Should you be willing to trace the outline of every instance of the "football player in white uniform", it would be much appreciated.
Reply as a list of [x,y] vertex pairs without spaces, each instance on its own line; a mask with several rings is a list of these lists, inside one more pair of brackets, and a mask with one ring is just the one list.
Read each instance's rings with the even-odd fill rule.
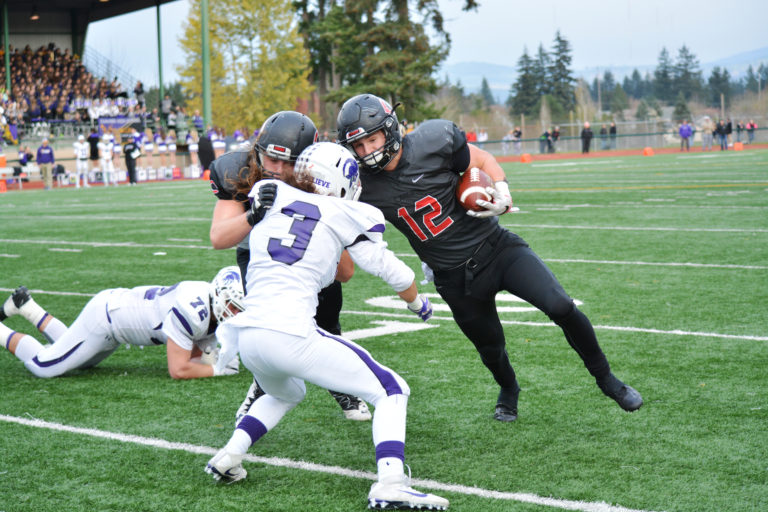
[[89,166],[88,162],[90,146],[85,140],[84,135],[79,135],[77,140],[73,145],[76,162],[76,173],[75,188],[80,188],[80,178],[82,175],[83,185],[86,188],[91,187],[88,183]]
[[340,257],[345,248],[358,266],[386,281],[407,304],[407,308],[426,321],[433,312],[428,299],[418,294],[413,271],[394,255],[383,240],[384,218],[379,209],[355,201],[360,193],[357,161],[348,150],[329,141],[308,146],[299,156],[294,172],[281,175],[283,181],[263,180],[256,183],[250,193],[253,214],[257,221],[250,234],[250,251],[244,312],[222,326],[222,349],[216,367],[223,365],[239,351],[242,360],[266,393],[256,399],[238,425],[229,441],[207,464],[206,471],[219,480],[234,482],[248,476],[241,462],[249,447],[275,426],[284,415],[304,399],[306,380],[322,387],[361,397],[375,406],[372,427],[379,478],[368,494],[369,508],[447,508],[448,500],[412,489],[404,472],[404,447],[409,386],[397,373],[376,361],[367,350],[353,342],[318,328],[314,320],[318,292],[333,280]]
[[212,366],[218,354],[217,329],[224,321],[242,311],[243,294],[240,273],[238,267],[226,267],[220,271],[211,283],[203,281],[184,281],[168,287],[154,286],[109,289],[98,293],[90,300],[70,327],[52,316],[34,301],[25,287],[19,287],[5,302],[0,310],[0,320],[18,314],[37,327],[50,344],[44,345],[32,336],[17,332],[0,323],[0,336],[3,346],[23,362],[29,371],[38,377],[47,378],[59,376],[73,370],[93,367],[114,352],[121,344],[145,346],[166,345],[168,368],[171,378],[186,379],[236,374],[240,365],[236,358],[227,364],[216,368]]
[[100,166],[102,173],[104,186],[109,186],[109,182],[112,181],[115,186],[118,186],[117,175],[114,168],[113,161],[113,150],[114,145],[109,134],[105,133],[102,137],[102,140],[97,144],[100,157]]

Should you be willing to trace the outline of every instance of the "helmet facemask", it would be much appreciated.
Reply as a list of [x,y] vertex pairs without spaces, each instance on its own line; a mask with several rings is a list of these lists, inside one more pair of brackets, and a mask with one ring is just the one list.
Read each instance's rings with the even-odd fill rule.
[[[234,266],[222,268],[212,281],[210,294],[211,298],[212,311],[217,320],[220,324],[233,317],[238,313],[245,310],[243,286],[240,272],[238,267]],[[232,311],[231,304],[238,312]]]

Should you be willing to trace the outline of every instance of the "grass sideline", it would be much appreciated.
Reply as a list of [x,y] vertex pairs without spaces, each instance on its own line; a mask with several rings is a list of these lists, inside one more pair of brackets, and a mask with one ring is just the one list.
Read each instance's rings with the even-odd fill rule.
[[[357,340],[379,359],[405,377],[411,388],[406,456],[415,478],[506,493],[526,493],[539,499],[532,502],[442,491],[456,511],[533,511],[569,509],[567,503],[582,502],[576,510],[605,510],[600,503],[646,511],[758,511],[768,509],[766,421],[768,417],[768,382],[765,377],[768,291],[768,151],[760,151],[504,164],[519,212],[500,221],[525,238],[552,269],[591,320],[616,373],[643,393],[646,403],[640,411],[628,415],[601,394],[559,332],[542,314],[514,302],[500,301],[510,357],[522,383],[519,421],[508,426],[490,420],[497,387],[438,299],[434,328]],[[80,190],[26,191],[0,195],[0,296],[22,283],[31,288],[38,303],[69,324],[91,295],[104,288],[212,278],[218,268],[234,263],[234,251],[211,251],[207,236],[214,200],[203,181]],[[249,479],[233,486],[217,486],[202,470],[209,455],[158,448],[0,420],[0,511],[117,510],[363,510],[369,481],[254,462],[248,463]],[[13,356],[0,349],[0,415],[216,448],[231,434],[234,412],[250,382],[247,375],[175,383],[167,375],[162,348],[120,349],[95,369],[52,380],[34,379]],[[299,460],[366,473],[375,471],[369,425],[344,421],[328,393],[310,386],[307,398],[251,451],[251,455]],[[379,326],[381,321],[419,322],[370,298],[393,296],[384,283],[359,271],[344,289],[343,329],[348,332]],[[385,235],[392,249],[419,273],[418,262],[402,236],[390,228]],[[31,332],[27,323],[15,317],[6,323],[16,330]]]

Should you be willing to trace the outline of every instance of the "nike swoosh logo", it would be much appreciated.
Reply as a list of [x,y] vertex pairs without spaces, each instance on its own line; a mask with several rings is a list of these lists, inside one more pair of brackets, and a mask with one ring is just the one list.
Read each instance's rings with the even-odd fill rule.
[[412,179],[413,184],[414,183],[417,183],[424,175],[423,173],[422,175],[420,175],[416,178]]

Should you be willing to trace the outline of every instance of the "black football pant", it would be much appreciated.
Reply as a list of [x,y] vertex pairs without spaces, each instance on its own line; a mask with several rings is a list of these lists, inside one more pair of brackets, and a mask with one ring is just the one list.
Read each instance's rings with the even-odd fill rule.
[[500,227],[476,252],[469,262],[454,269],[434,272],[437,291],[450,307],[455,320],[462,331],[476,347],[482,361],[502,388],[515,388],[515,373],[509,361],[505,346],[504,332],[497,313],[495,297],[499,291],[505,290],[528,302],[543,312],[562,329],[569,344],[579,355],[590,374],[599,379],[610,374],[610,366],[599,345],[591,323],[575,305],[545,263],[533,252],[522,238]]

